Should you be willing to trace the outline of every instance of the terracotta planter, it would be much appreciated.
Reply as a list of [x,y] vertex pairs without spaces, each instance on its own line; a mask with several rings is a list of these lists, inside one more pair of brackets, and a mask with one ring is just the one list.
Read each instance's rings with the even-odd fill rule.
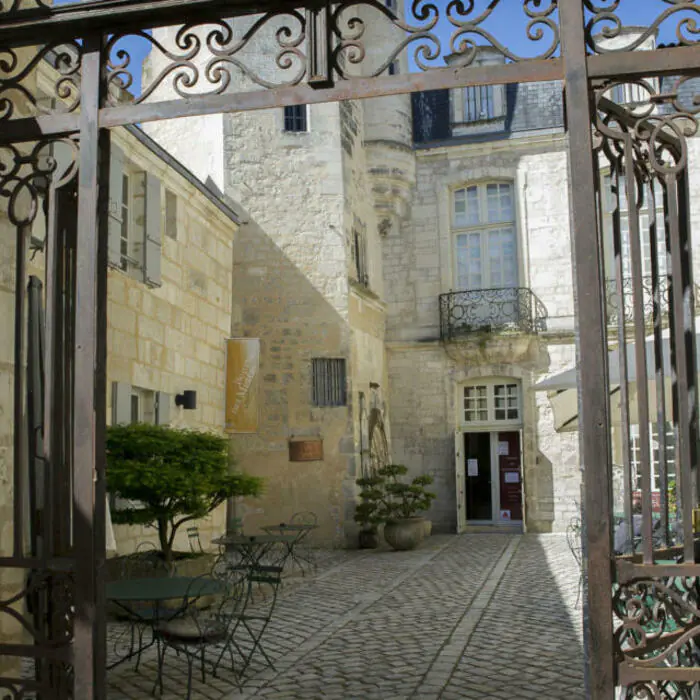
[[425,530],[424,519],[420,517],[414,517],[386,523],[384,530],[384,536],[386,541],[393,549],[401,551],[410,550],[415,548],[420,544],[424,537]]
[[359,545],[360,549],[376,549],[379,545],[379,533],[375,530],[361,530],[359,533]]

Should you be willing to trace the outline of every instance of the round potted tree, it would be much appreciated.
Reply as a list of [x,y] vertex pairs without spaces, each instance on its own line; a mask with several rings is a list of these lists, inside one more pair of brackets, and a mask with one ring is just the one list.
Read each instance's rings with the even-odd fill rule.
[[407,484],[400,479],[409,472],[404,465],[389,464],[377,470],[377,478],[381,480],[381,486],[376,488],[382,493],[377,515],[384,523],[384,538],[391,547],[397,550],[409,550],[418,546],[427,533],[426,519],[418,514],[429,509],[431,503],[437,496],[425,488],[433,482],[431,475],[422,475],[415,477]]
[[114,425],[107,429],[107,465],[106,476],[108,492],[122,500],[112,512],[113,521],[117,524],[153,526],[157,531],[160,555],[170,570],[176,560],[192,559],[192,553],[178,553],[174,551],[175,536],[183,525],[206,516],[231,497],[260,495],[262,488],[262,480],[244,473],[231,470],[227,438],[217,434],[148,424]]

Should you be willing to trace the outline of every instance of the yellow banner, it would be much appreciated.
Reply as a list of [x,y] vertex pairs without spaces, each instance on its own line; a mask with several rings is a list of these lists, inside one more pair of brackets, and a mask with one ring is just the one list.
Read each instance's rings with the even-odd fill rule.
[[260,343],[259,339],[241,338],[227,340],[226,371],[226,431],[230,433],[255,433],[258,429],[259,408],[258,403]]

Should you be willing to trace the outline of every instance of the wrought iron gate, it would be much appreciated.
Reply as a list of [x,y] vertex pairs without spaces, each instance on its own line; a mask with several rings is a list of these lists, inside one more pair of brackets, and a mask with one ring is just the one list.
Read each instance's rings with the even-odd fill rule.
[[[647,0],[653,12],[648,28],[630,39],[622,30],[622,10],[639,0],[407,1],[405,9],[385,0],[300,1],[190,0],[105,0],[53,7],[40,0],[5,0],[0,9],[0,191],[14,231],[15,350],[13,363],[14,411],[12,551],[0,558],[0,655],[34,663],[32,672],[17,666],[0,679],[6,697],[105,698],[105,624],[102,577],[104,565],[104,471],[107,176],[109,161],[108,128],[168,118],[406,93],[421,90],[531,81],[561,81],[566,97],[579,341],[581,454],[585,470],[585,540],[587,563],[587,636],[589,697],[610,698],[616,685],[627,685],[627,697],[697,697],[700,674],[696,656],[700,617],[692,513],[699,500],[697,470],[697,390],[688,167],[698,108],[690,78],[700,70],[696,24],[700,4],[685,0]],[[614,556],[610,392],[618,384],[623,397],[622,440],[626,467],[625,524],[634,533],[632,466],[629,445],[632,357],[641,435],[641,553]],[[607,169],[612,199],[619,306],[629,288],[635,323],[627,327],[622,312],[615,337],[606,332],[601,169]],[[48,212],[45,332],[26,333],[28,247],[33,223],[45,205]],[[673,493],[667,472],[660,472],[660,531],[653,528],[653,456],[648,443],[651,395],[656,394],[656,423],[672,425],[676,440]],[[164,69],[133,99],[124,93],[138,68],[118,42],[130,34],[149,42]],[[644,329],[641,278],[642,246],[651,240],[654,320],[650,341]],[[273,73],[256,72],[259,62],[246,63],[246,51],[271,27],[274,50],[267,56]],[[626,199],[631,286],[623,285],[621,209]],[[505,27],[511,32],[522,19],[522,42],[533,47],[520,54],[497,35]],[[638,51],[657,29],[674,31],[674,45]],[[620,107],[611,90],[636,84],[634,105]],[[480,65],[479,45],[491,46],[505,58],[502,64]],[[170,25],[183,25],[169,45],[162,44],[149,30]],[[415,70],[395,76],[390,66],[402,53],[409,53]],[[616,382],[607,357],[612,342],[622,349]],[[35,81],[38,69],[49,64],[53,78],[48,92]],[[247,89],[233,91],[230,78],[235,70],[247,77]],[[660,238],[657,197],[663,201],[664,235]],[[43,374],[27,364],[29,344],[32,363],[43,357]]]

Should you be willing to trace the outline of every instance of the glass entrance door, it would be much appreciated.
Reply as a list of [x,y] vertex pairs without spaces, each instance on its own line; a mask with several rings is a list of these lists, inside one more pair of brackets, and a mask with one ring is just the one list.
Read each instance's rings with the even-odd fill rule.
[[522,483],[520,430],[511,431],[473,432],[464,433],[464,458],[466,520],[472,522],[522,522]]
[[466,494],[466,515],[468,521],[491,521],[493,517],[491,446],[491,432],[481,433],[464,433],[465,447]]

